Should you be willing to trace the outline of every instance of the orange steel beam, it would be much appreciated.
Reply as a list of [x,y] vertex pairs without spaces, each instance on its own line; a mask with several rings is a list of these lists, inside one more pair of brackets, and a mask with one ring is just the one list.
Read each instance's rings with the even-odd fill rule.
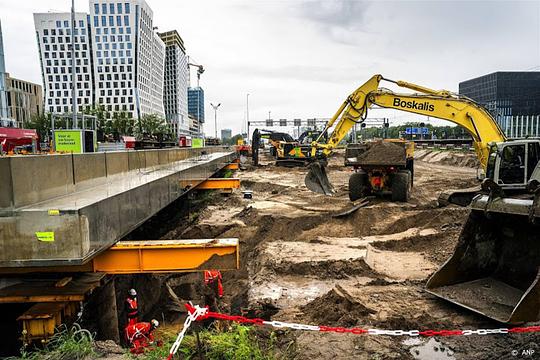
[[198,190],[208,190],[231,189],[235,189],[240,188],[240,178],[210,178],[205,180],[185,180],[181,181],[181,186],[184,188],[194,188]]
[[200,240],[170,240],[148,241],[122,241],[117,243],[112,247],[92,260],[93,271],[114,274],[151,273],[160,272],[187,272],[217,269],[222,270],[233,270],[239,268],[239,246],[238,239],[204,239]]
[[[19,274],[41,272],[64,272],[71,273],[75,272],[121,274],[164,272],[191,272],[207,270],[233,270],[239,268],[239,243],[237,238],[229,239],[164,240],[120,241],[85,264],[77,266],[4,268],[0,270],[0,274]],[[71,301],[83,300],[82,296],[70,294],[61,296],[36,294],[40,302]],[[0,291],[0,303],[5,302]],[[17,293],[15,297],[19,300],[14,302],[20,302],[20,297]]]
[[231,163],[224,167],[225,170],[238,170],[239,168],[239,163]]

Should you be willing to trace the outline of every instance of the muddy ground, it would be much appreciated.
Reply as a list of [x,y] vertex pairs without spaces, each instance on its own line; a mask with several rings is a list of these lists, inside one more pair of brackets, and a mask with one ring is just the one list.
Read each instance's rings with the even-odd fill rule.
[[[335,218],[331,215],[351,206],[346,192],[350,169],[344,168],[342,154],[332,158],[328,168],[328,174],[337,191],[336,196],[330,197],[312,193],[302,184],[307,169],[277,167],[268,159],[255,168],[247,164],[247,169],[236,173],[242,179],[242,187],[253,191],[253,199],[244,199],[240,191],[225,197],[217,196],[201,211],[193,224],[168,232],[163,238],[181,238],[238,237],[241,243],[241,270],[224,274],[225,296],[219,305],[221,311],[276,320],[320,325],[404,330],[497,328],[502,326],[435,297],[422,290],[426,280],[453,252],[461,227],[468,215],[467,209],[452,206],[439,209],[436,199],[442,189],[469,187],[477,183],[474,154],[459,154],[454,159],[447,154],[438,161],[435,155],[420,153],[426,161],[416,160],[414,186],[411,201],[407,203],[394,203],[386,198],[371,200],[370,204],[347,217]],[[295,355],[297,359],[475,359],[515,358],[512,350],[536,349],[536,355],[540,354],[538,337],[531,335],[462,336],[431,339],[292,331],[286,334],[295,340]],[[172,293],[163,300],[181,304],[185,300],[201,301],[200,274],[169,278],[167,286]],[[171,311],[181,311],[180,307],[171,305]]]

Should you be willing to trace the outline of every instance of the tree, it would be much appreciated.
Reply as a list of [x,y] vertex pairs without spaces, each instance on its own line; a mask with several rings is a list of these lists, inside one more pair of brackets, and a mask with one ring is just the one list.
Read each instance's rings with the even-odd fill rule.
[[29,121],[25,125],[26,128],[31,129],[35,129],[39,136],[42,142],[49,142],[51,138],[51,113],[45,114],[38,114],[32,115]]
[[230,138],[224,139],[223,142],[224,145],[236,145],[238,140],[243,138],[244,137],[240,134],[236,134]]
[[165,119],[156,114],[148,114],[142,116],[135,124],[134,129],[134,133],[137,139],[140,140],[147,138],[154,138],[159,141],[170,139],[173,137],[171,130]]

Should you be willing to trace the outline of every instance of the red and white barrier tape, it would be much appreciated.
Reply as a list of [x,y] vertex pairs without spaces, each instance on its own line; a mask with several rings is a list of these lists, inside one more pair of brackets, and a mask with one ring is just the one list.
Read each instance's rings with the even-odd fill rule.
[[309,325],[276,321],[268,321],[258,318],[248,318],[241,316],[234,316],[210,311],[197,305],[185,304],[189,314],[185,322],[184,327],[172,347],[168,359],[170,360],[178,349],[187,329],[191,324],[192,321],[199,321],[211,318],[221,320],[231,321],[243,324],[260,325],[264,325],[271,326],[275,328],[288,328],[298,330],[343,333],[350,333],[360,335],[414,336],[428,337],[439,336],[455,336],[486,335],[503,334],[540,332],[540,326],[489,329],[461,330],[389,330],[373,329],[351,328],[323,326]]

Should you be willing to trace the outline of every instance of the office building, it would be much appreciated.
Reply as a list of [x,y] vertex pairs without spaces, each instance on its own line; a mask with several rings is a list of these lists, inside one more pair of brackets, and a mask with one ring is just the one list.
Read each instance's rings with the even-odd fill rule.
[[232,130],[230,129],[222,129],[221,132],[221,139],[223,140],[230,139],[232,136]]
[[497,118],[511,116],[540,115],[540,72],[519,72],[496,72],[459,83],[459,94],[464,95],[483,105]]
[[[44,105],[46,111],[54,113],[66,113],[72,111],[71,73],[71,42],[70,13],[35,13],[34,21],[40,56],[43,81],[43,89],[45,101]],[[91,34],[86,13],[75,13],[75,63],[77,98],[77,108],[80,113],[85,108],[92,105],[94,101],[93,76],[90,38]]]
[[[75,13],[75,36],[76,80],[78,110],[97,104],[102,104],[110,112],[124,111],[134,118],[148,114],[157,114],[164,117],[163,100],[163,77],[165,54],[165,45],[154,31],[153,12],[144,0],[125,0],[121,2],[112,0],[90,0],[90,13]],[[54,113],[71,112],[71,44],[70,13],[42,13],[33,15],[40,53],[45,95],[45,110]]]
[[175,134],[187,134],[189,131],[188,104],[187,98],[188,90],[188,65],[185,47],[182,39],[176,29],[159,34],[166,47],[163,100],[165,111],[165,116],[172,129]]
[[6,73],[4,57],[3,41],[1,23],[0,24],[0,126],[12,126],[14,125],[10,115],[9,110],[7,103],[6,80]]
[[204,123],[205,116],[204,111],[204,90],[200,87],[189,87],[188,90],[188,111],[189,115],[193,116],[200,124]]
[[144,0],[132,0],[119,2],[112,0],[90,0],[90,23],[93,34],[92,42],[94,65],[96,97],[96,102],[105,105],[110,112],[125,111],[135,118],[148,114],[157,114],[164,117],[162,99],[163,83],[164,45],[154,32],[153,17],[153,12]]
[[41,85],[11,77],[10,75],[6,73],[7,104],[11,117],[17,122],[17,127],[24,128],[26,123],[31,120],[32,116],[44,113],[43,112],[43,95]]

